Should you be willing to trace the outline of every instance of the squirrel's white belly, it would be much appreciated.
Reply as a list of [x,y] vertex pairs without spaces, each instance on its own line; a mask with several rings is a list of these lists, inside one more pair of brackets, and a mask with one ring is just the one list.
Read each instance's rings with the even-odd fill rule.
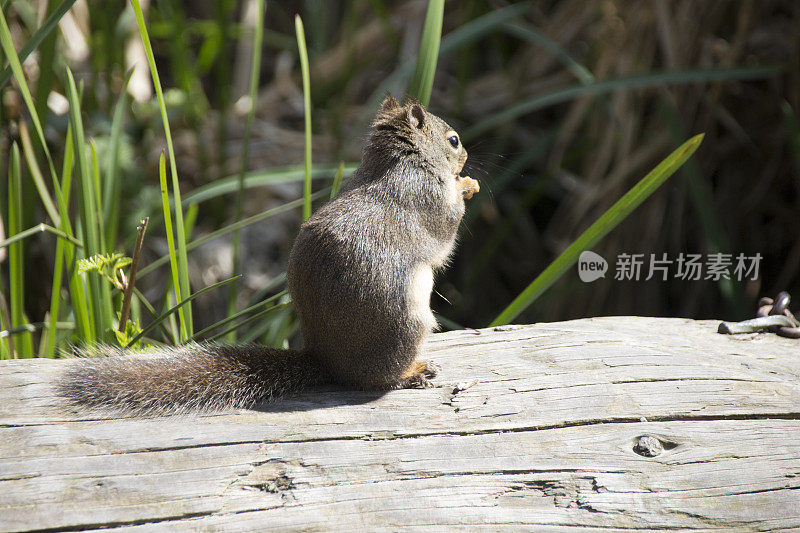
[[432,331],[436,329],[438,325],[430,309],[430,295],[433,288],[433,273],[432,269],[429,265],[422,263],[418,263],[413,269],[409,281],[406,294],[409,314],[418,318],[425,326],[428,331]]

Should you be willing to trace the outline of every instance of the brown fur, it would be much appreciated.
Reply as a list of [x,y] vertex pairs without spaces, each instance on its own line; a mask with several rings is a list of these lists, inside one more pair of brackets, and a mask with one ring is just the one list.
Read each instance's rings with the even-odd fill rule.
[[124,357],[76,362],[59,387],[74,403],[148,412],[202,408],[244,407],[325,381],[358,388],[381,390],[412,386],[425,386],[436,368],[416,361],[422,342],[436,324],[428,305],[433,272],[447,264],[464,210],[463,196],[473,187],[458,175],[468,155],[458,139],[454,148],[448,138],[456,135],[446,123],[413,100],[401,105],[389,95],[375,118],[361,164],[339,195],[303,224],[292,249],[287,270],[289,288],[299,317],[305,346],[303,351],[284,351],[258,346],[197,345],[166,351],[159,357],[147,359]]

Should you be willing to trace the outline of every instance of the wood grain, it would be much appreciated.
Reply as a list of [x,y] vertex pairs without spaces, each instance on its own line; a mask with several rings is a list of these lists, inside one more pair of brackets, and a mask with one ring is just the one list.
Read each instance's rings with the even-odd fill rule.
[[394,391],[385,395],[339,390],[316,391],[255,410],[141,419],[100,412],[75,412],[60,405],[51,390],[66,362],[49,360],[0,362],[0,531],[79,531],[106,528],[135,531],[193,530],[206,531],[294,530],[501,529],[701,529],[770,530],[800,528],[800,342],[767,334],[724,336],[716,333],[717,322],[633,317],[609,317],[548,324],[437,334],[428,343],[427,356],[443,367],[433,389]]

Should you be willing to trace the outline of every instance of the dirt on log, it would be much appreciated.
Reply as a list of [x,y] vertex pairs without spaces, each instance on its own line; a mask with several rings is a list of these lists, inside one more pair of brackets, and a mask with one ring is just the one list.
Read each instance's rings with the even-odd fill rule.
[[555,528],[768,530],[800,527],[800,342],[763,333],[729,337],[715,333],[719,322],[637,317],[610,317],[437,334],[427,343],[427,356],[443,367],[435,388],[378,394],[337,390],[316,391],[258,409],[142,419],[101,412],[77,412],[59,405],[51,386],[66,363],[55,359],[0,362],[0,531],[80,531],[111,528],[128,531],[346,530]]

